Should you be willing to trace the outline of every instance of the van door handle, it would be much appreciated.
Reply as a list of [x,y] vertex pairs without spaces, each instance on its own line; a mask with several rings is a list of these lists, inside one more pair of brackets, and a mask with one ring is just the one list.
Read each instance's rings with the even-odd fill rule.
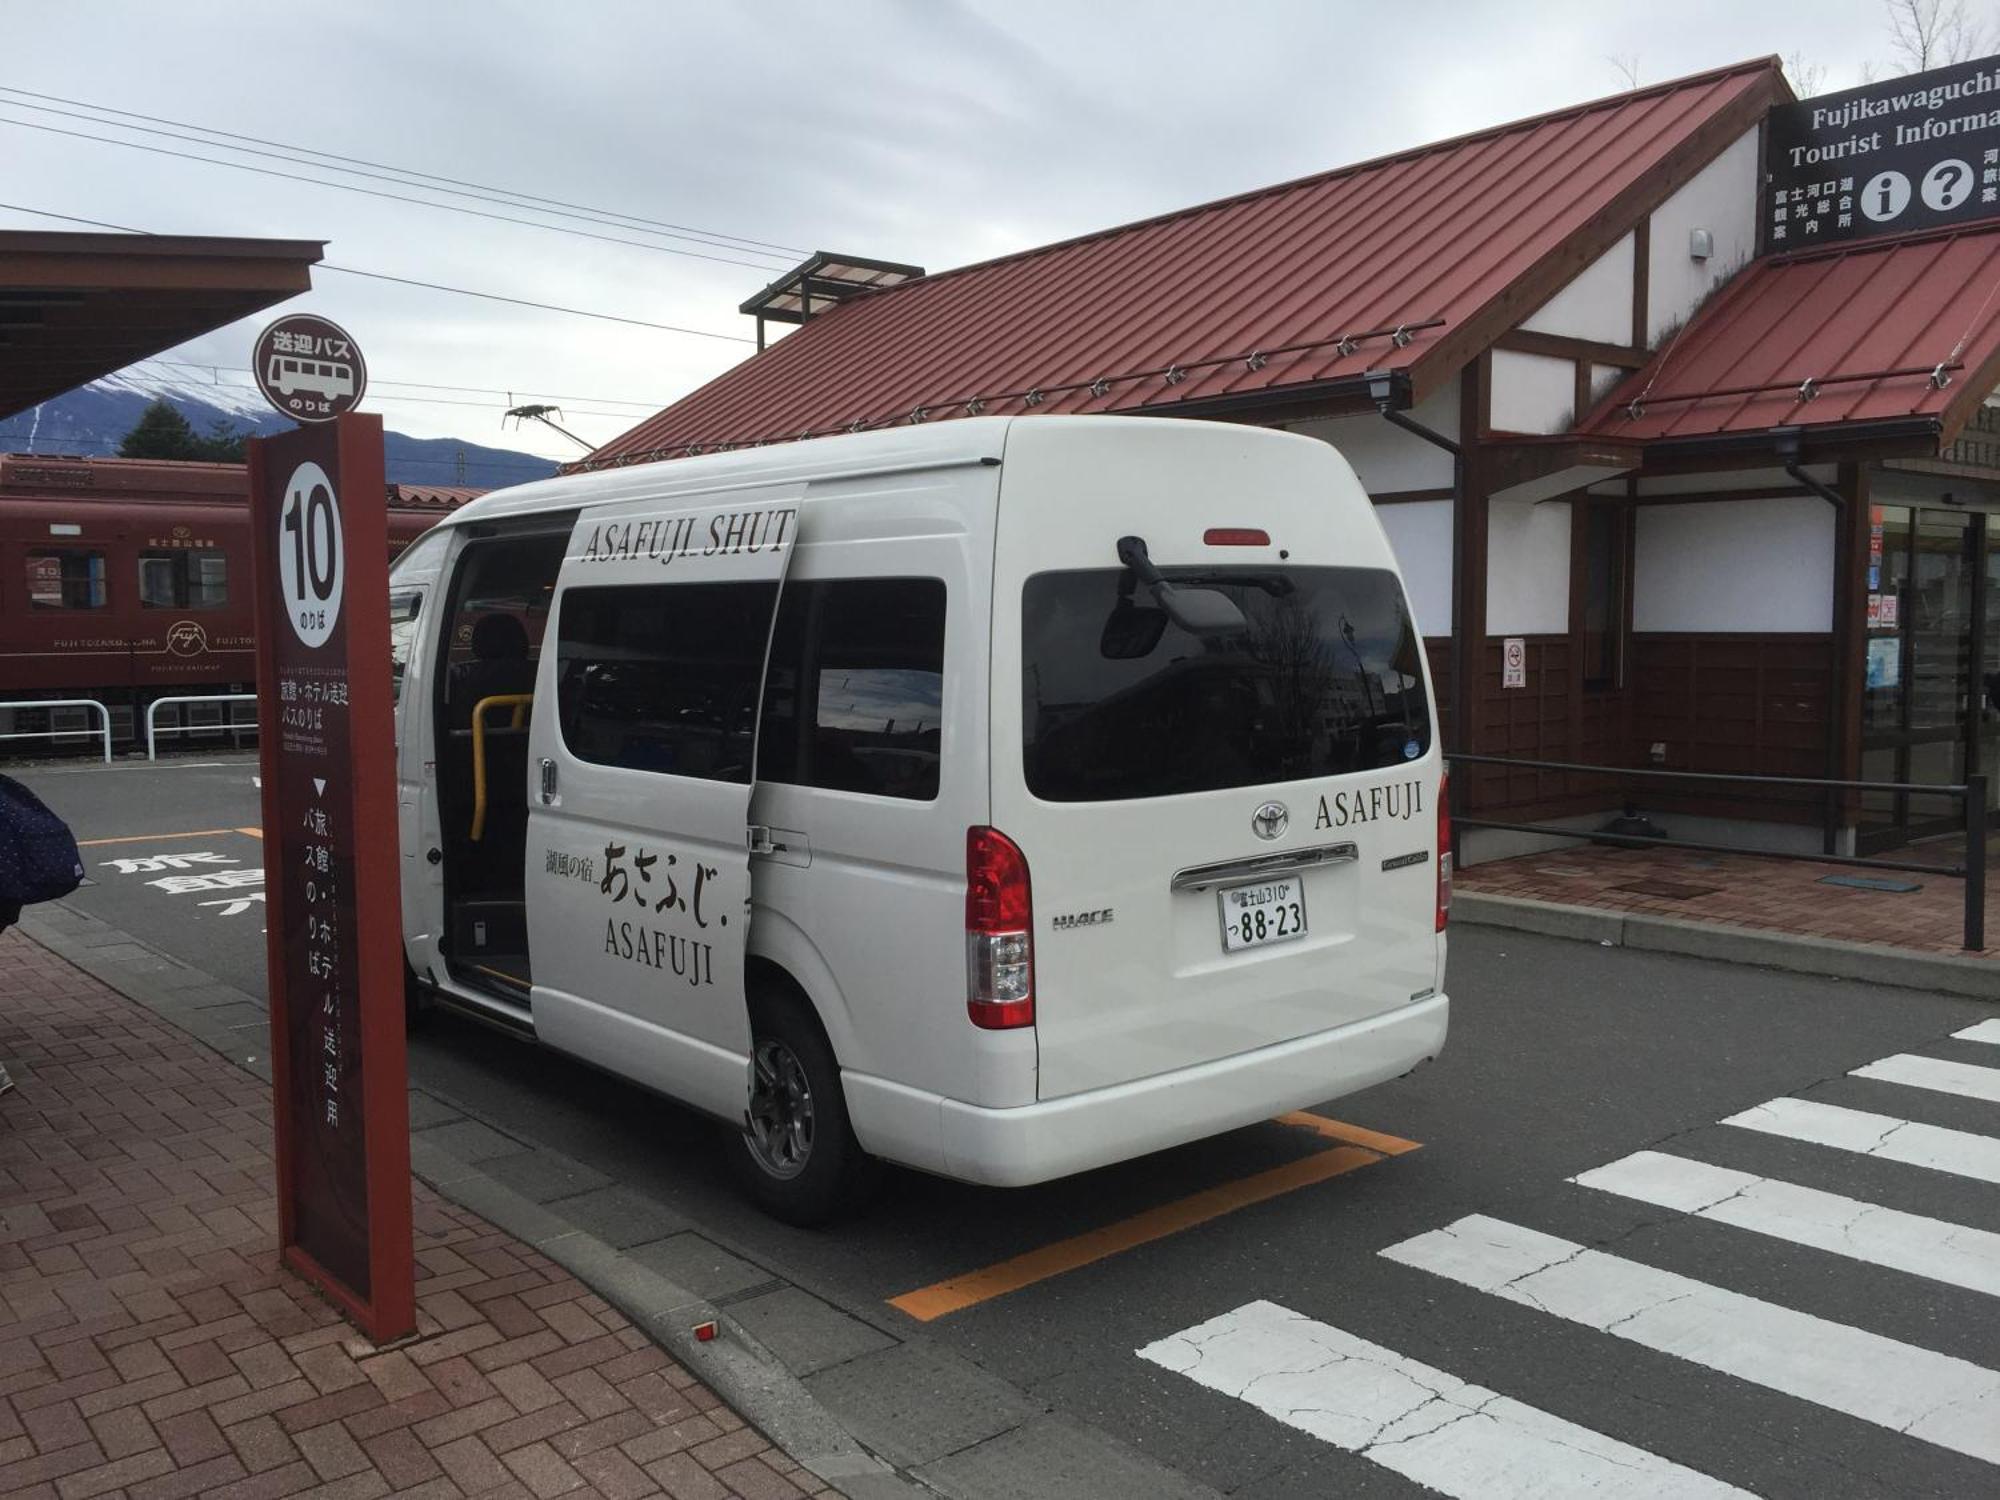
[[555,799],[557,788],[557,770],[555,760],[546,757],[540,759],[540,798],[545,805],[552,803]]

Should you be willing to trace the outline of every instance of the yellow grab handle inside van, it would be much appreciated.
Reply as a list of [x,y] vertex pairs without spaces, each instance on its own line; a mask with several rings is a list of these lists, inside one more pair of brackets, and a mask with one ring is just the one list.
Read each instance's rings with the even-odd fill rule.
[[470,831],[470,841],[482,841],[487,809],[487,782],[485,748],[485,716],[491,710],[510,707],[514,710],[510,728],[522,728],[527,709],[532,704],[534,695],[527,693],[492,695],[481,699],[474,706],[471,718],[474,788],[474,808]]

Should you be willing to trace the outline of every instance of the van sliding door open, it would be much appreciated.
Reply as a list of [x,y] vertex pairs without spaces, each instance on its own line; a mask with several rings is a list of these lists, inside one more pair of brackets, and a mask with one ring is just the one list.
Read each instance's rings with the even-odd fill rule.
[[747,1103],[750,1041],[743,976],[751,897],[747,833],[762,679],[777,605],[796,533],[802,484],[725,494],[692,506],[686,499],[623,502],[583,512],[573,530],[558,581],[554,623],[541,657],[528,764],[527,910],[534,965],[533,1013],[538,1034],[556,1046],[637,1078],[726,1118],[739,1119]]

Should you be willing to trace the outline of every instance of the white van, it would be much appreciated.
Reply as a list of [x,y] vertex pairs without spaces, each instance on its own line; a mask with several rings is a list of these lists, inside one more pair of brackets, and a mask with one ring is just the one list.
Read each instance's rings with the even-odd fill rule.
[[405,553],[393,569],[406,957],[420,991],[712,1113],[741,1130],[740,1173],[766,1209],[801,1223],[834,1213],[872,1157],[995,1186],[1037,1183],[1213,1134],[1402,1075],[1441,1050],[1450,869],[1444,777],[1422,644],[1372,504],[1337,451],[1318,441],[1239,425],[1135,418],[972,418],[556,478],[469,503]]

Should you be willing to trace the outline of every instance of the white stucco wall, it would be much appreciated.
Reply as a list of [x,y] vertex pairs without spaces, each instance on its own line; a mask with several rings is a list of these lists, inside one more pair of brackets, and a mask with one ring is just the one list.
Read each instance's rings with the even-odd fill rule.
[[1635,237],[1630,232],[1520,325],[1524,330],[1622,345],[1633,343],[1632,312]]
[[[1353,467],[1364,488],[1374,494],[1426,489],[1448,489],[1453,481],[1453,466],[1450,454],[1371,413],[1331,419],[1315,419],[1287,424],[1290,430],[1335,444]],[[1454,440],[1459,433],[1460,384],[1455,380],[1410,409],[1410,417]]]
[[1488,510],[1487,634],[1492,635],[1559,634],[1568,630],[1571,508],[1568,502],[1493,502]]
[[1497,349],[1492,354],[1491,374],[1490,423],[1495,430],[1523,433],[1554,433],[1567,430],[1575,414],[1575,364],[1570,360]]
[[1833,508],[1815,496],[1797,498],[1643,505],[1635,507],[1633,625],[1636,632],[1823,632],[1831,629],[1835,534]]
[[[1739,271],[1755,254],[1760,168],[1757,131],[1748,131],[1657,209],[1650,219],[1647,345],[1656,346],[1667,330],[1684,322],[1713,288]],[[1713,254],[1705,261],[1696,261],[1688,255],[1691,229],[1708,228],[1713,238]]]
[[1451,559],[1453,508],[1451,501],[1412,501],[1379,506],[1375,509],[1398,563],[1420,632],[1428,636],[1449,636],[1454,625],[1451,589]]

